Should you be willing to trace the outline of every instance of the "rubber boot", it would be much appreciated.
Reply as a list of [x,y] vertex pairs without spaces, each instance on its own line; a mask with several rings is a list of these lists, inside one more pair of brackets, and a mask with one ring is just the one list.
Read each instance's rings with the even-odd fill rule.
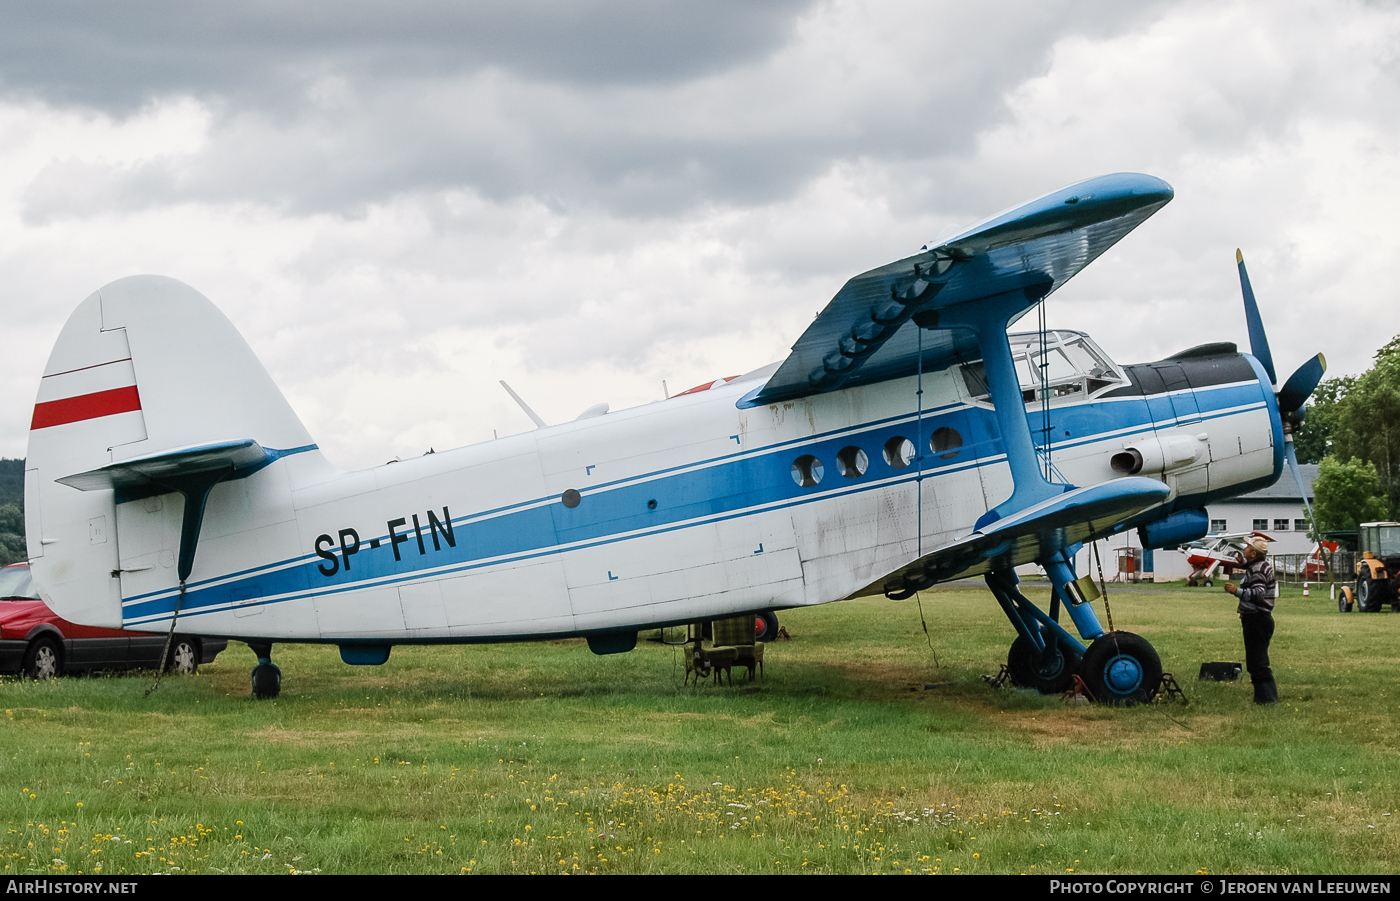
[[1278,703],[1279,700],[1276,682],[1272,679],[1254,683],[1254,702],[1258,705],[1270,705]]

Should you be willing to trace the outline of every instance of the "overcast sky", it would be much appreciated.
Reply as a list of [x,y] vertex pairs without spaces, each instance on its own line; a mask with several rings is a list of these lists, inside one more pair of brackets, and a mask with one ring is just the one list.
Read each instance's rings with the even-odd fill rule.
[[619,410],[706,381],[777,361],[847,277],[909,254],[944,231],[1082,178],[1128,169],[1163,177],[1176,188],[1176,200],[1048,300],[1049,323],[1089,331],[1119,363],[1148,361],[1209,340],[1246,341],[1233,253],[1243,247],[1282,378],[1319,349],[1335,374],[1360,372],[1400,329],[1400,227],[1400,8],[1382,3],[1189,3],[609,2],[67,3],[44,0],[0,8],[0,379],[0,456],[23,457],[38,378],[61,326],[81,299],[120,276],[155,272],[182,280],[212,299],[239,328],[333,462],[355,468],[531,428],[496,380],[506,378],[547,421],[565,421],[600,400]]

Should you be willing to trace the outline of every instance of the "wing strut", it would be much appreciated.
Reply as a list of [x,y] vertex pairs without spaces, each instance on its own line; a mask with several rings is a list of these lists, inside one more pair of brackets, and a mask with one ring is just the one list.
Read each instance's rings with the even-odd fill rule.
[[1006,331],[1013,318],[1026,308],[1028,299],[1032,304],[1042,299],[1051,284],[1042,284],[985,298],[974,304],[965,304],[939,311],[936,320],[928,324],[941,329],[963,327],[974,334],[982,356],[989,390],[1013,481],[1013,495],[982,516],[975,525],[977,529],[1073,489],[1071,485],[1048,481],[1039,464],[1020,386],[1014,366]]

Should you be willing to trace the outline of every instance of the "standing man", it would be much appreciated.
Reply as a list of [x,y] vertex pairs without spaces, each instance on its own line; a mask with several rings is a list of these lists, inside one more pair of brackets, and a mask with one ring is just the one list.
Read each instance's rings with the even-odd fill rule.
[[1241,617],[1246,655],[1246,666],[1254,687],[1254,700],[1256,704],[1274,704],[1278,702],[1278,691],[1270,666],[1268,650],[1274,630],[1272,612],[1275,603],[1276,583],[1273,567],[1267,558],[1268,546],[1266,539],[1257,535],[1248,540],[1244,553],[1245,559],[1244,575],[1239,585],[1227,583],[1224,589],[1238,598],[1238,611]]

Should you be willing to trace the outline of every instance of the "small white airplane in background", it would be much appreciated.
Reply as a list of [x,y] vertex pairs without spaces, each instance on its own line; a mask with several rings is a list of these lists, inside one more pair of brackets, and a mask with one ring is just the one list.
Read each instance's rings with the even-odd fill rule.
[[[1187,562],[1194,568],[1187,581],[1191,588],[1203,583],[1206,587],[1212,587],[1215,575],[1222,574],[1228,579],[1236,569],[1243,569],[1245,564],[1244,550],[1250,537],[1261,537],[1270,542],[1277,541],[1271,536],[1258,530],[1246,532],[1210,534],[1200,539],[1183,544],[1179,549],[1187,555]],[[1299,565],[1297,555],[1282,561],[1274,560],[1276,571],[1299,575],[1305,579],[1319,578],[1326,570],[1328,561],[1338,548],[1338,543],[1324,539],[1315,541],[1312,549]]]
[[[1318,354],[1278,390],[1264,331],[1240,260],[1253,354],[1212,343],[1148,365],[1119,366],[1081,332],[1059,331],[1007,336],[1009,326],[1172,198],[1171,186],[1151,176],[1118,173],[1082,182],[983,221],[951,239],[849,280],[780,363],[667,400],[353,473],[331,466],[241,337],[210,301],[182,283],[152,275],[121,279],[86,298],[63,328],[41,381],[30,434],[25,484],[29,553],[36,583],[53,610],[73,622],[150,631],[173,627],[246,641],[260,657],[251,679],[257,697],[276,696],[281,682],[270,648],[279,641],[335,643],[347,664],[383,664],[394,645],[583,638],[597,654],[631,650],[639,629],[810,605],[875,593],[900,599],[941,581],[981,574],[1017,632],[1008,663],[1020,684],[1061,691],[1077,671],[1101,701],[1144,699],[1157,691],[1162,666],[1150,644],[1129,632],[1104,633],[1076,578],[1072,560],[1081,543],[1136,527],[1145,547],[1177,546],[1207,533],[1206,504],[1272,484],[1282,472],[1286,445],[1326,364]],[[1032,561],[1044,566],[1056,589],[1047,614],[1018,591],[1014,567]],[[1059,624],[1064,609],[1087,646]]]
[[1235,569],[1243,569],[1245,562],[1244,550],[1250,538],[1260,537],[1271,543],[1276,540],[1262,531],[1211,534],[1199,539],[1182,544],[1179,549],[1187,555],[1187,562],[1194,568],[1187,581],[1190,588],[1202,583],[1207,587],[1213,586],[1213,580],[1218,572],[1228,579]]

